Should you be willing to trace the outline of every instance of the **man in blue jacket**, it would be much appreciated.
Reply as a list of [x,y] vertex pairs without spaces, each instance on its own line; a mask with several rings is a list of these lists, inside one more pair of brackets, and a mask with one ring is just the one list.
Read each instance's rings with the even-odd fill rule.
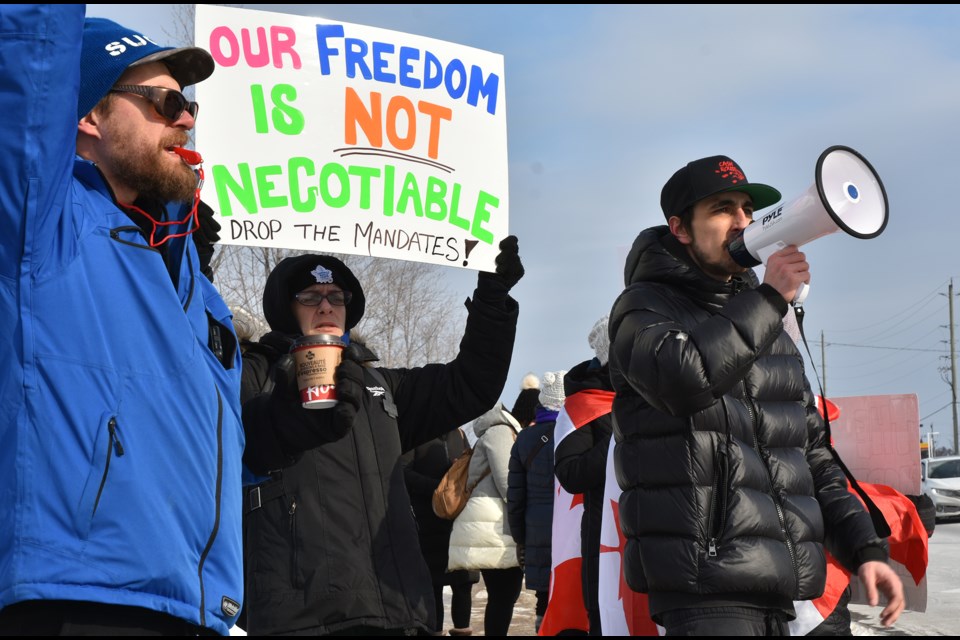
[[229,310],[202,270],[193,237],[200,207],[196,155],[183,148],[198,116],[197,105],[180,94],[184,87],[206,79],[214,70],[213,58],[203,49],[160,47],[143,35],[108,20],[84,18],[84,5],[4,5],[0,10],[0,100],[5,116],[0,128],[0,361],[0,633],[66,635],[115,634],[228,634],[242,601],[241,473],[244,436],[239,417],[239,352]]

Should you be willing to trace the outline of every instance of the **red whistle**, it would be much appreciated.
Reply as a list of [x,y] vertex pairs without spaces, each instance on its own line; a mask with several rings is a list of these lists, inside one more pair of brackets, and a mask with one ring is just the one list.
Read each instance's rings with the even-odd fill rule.
[[202,157],[198,152],[181,147],[176,147],[172,150],[183,159],[188,164],[194,166],[202,164]]

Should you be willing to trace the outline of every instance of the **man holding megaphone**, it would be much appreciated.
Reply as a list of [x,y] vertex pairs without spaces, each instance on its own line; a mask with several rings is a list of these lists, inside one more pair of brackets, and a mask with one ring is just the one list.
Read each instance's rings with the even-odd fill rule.
[[625,536],[624,573],[630,588],[649,595],[650,615],[672,635],[789,635],[786,623],[795,616],[792,602],[820,596],[826,580],[825,547],[850,571],[859,575],[873,604],[879,602],[878,590],[887,600],[880,615],[883,625],[891,626],[904,608],[902,583],[887,561],[887,547],[860,501],[848,491],[846,477],[828,449],[824,430],[796,343],[783,329],[783,319],[799,290],[811,280],[806,257],[793,242],[766,255],[763,282],[731,255],[730,246],[753,221],[754,212],[779,202],[781,193],[767,185],[750,183],[737,163],[724,155],[692,161],[672,175],[661,192],[661,205],[668,225],[648,228],[636,238],[625,265],[625,286],[610,314],[610,372],[614,387],[615,461],[623,494],[620,501],[621,525]]

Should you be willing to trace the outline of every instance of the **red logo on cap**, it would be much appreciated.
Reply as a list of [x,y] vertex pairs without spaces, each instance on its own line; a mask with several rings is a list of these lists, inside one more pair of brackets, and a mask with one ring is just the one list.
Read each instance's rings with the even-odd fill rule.
[[732,178],[733,184],[746,180],[745,176],[736,164],[731,161],[721,161],[719,164],[719,169],[714,173],[718,173],[723,179]]

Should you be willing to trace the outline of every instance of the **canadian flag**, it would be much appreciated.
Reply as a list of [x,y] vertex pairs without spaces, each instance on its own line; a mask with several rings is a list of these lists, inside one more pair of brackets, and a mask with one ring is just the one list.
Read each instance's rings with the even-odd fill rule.
[[[889,547],[889,565],[896,570],[902,581],[907,609],[923,612],[926,607],[926,570],[928,562],[928,537],[915,506],[909,498],[889,486],[859,482],[860,486],[881,511],[891,530],[891,534],[887,540]],[[827,552],[827,584],[823,595],[813,600],[794,603],[798,617],[789,624],[791,635],[804,635],[828,617],[835,608],[842,593],[850,582],[850,574]],[[858,580],[853,580],[852,604],[869,604]]]
[[648,636],[663,635],[665,630],[650,619],[647,596],[631,590],[626,583],[622,569],[624,545],[625,540],[620,524],[619,501],[622,491],[616,479],[614,460],[615,438],[611,438],[607,459],[601,530],[598,594],[603,635],[630,636]]
[[[889,486],[859,482],[860,486],[881,511],[892,532],[887,540],[889,547],[889,564],[896,570],[902,581],[907,609],[923,612],[926,606],[926,569],[928,562],[928,537],[915,506],[909,498]],[[791,635],[805,635],[821,623],[834,611],[844,590],[852,584],[851,604],[869,604],[858,580],[851,582],[850,575],[831,554],[827,552],[827,576],[824,594],[812,600],[794,602],[796,617],[789,625]],[[814,400],[820,413],[832,422],[840,417],[839,407],[829,400],[817,395]],[[857,495],[851,486],[850,491]]]
[[[558,480],[554,477],[555,491],[552,530],[552,561],[549,600],[538,634],[542,636],[553,636],[565,631],[576,630],[586,633],[589,628],[588,617],[583,597],[582,586],[581,525],[584,508],[582,494],[570,494],[561,487]],[[567,397],[557,418],[554,430],[555,449],[566,436],[597,418],[610,412],[614,394],[603,390],[584,390]]]
[[[582,590],[581,521],[584,509],[582,494],[573,495],[565,491],[555,479],[551,585],[548,605],[539,632],[541,636],[556,635],[560,632],[570,630],[588,631],[589,626]],[[598,593],[603,635],[659,635],[662,630],[650,619],[645,595],[633,592],[627,587],[620,570],[624,537],[620,534],[618,505],[621,492],[613,473],[612,452],[613,438],[608,454],[601,531]],[[600,390],[585,390],[567,397],[555,425],[555,446],[576,429],[611,411],[614,393]]]

